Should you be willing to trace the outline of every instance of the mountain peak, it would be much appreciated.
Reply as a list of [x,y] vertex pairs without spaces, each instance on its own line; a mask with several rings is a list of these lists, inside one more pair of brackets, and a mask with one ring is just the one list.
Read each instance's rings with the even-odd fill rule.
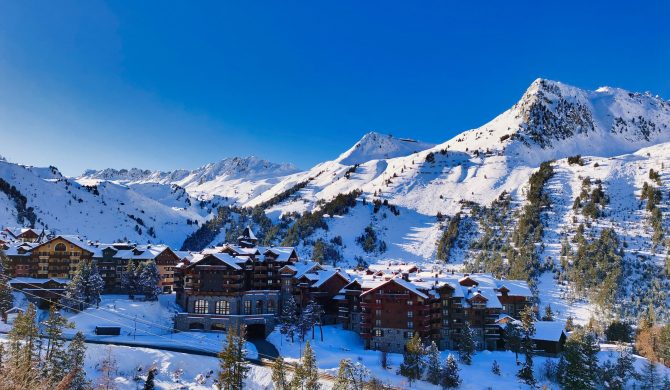
[[351,148],[339,156],[336,161],[345,165],[353,165],[362,163],[373,160],[401,157],[433,147],[435,145],[407,138],[397,138],[390,135],[373,132],[368,132]]

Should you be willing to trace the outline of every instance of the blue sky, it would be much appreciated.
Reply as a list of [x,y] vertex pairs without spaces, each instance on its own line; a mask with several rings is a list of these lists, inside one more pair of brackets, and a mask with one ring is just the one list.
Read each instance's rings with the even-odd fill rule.
[[178,2],[122,1],[104,2],[93,0],[48,2],[26,0],[0,3],[0,153],[11,161],[37,165],[55,165],[68,175],[75,175],[87,168],[136,167],[156,169],[193,168],[225,157],[253,155],[275,161],[289,161],[303,168],[337,156],[370,130],[440,143],[464,130],[481,125],[516,102],[528,85],[539,76],[590,89],[605,85],[655,93],[670,100],[670,2],[555,2],[533,2],[359,1]]

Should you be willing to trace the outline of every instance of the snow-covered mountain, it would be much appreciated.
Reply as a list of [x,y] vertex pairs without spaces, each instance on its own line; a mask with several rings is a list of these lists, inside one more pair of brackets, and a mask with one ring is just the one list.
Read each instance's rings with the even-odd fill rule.
[[199,225],[208,219],[213,207],[212,202],[201,202],[191,196],[178,186],[158,185],[154,188],[133,188],[111,182],[101,182],[96,185],[87,186],[65,177],[55,167],[39,168],[0,161],[0,225],[6,227],[33,225],[37,228],[45,228],[59,234],[78,234],[94,239],[112,241],[125,238],[137,242],[162,242],[178,247],[186,236],[197,229]]
[[87,183],[103,181],[110,181],[130,186],[149,183],[175,185],[185,188],[190,195],[201,199],[210,199],[214,196],[229,198],[232,203],[245,202],[261,193],[285,176],[298,172],[297,168],[292,164],[277,164],[251,156],[244,158],[236,157],[224,159],[217,162],[208,164],[193,170],[181,169],[167,172],[134,168],[130,169],[119,169],[89,170],[76,179],[82,183]]

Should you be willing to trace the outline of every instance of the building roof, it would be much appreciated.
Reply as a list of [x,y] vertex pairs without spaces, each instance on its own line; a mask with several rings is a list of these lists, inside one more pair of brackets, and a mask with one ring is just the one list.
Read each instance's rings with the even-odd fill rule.
[[537,321],[534,323],[535,329],[535,333],[532,338],[533,340],[550,341],[556,342],[560,341],[561,336],[565,333],[565,323],[558,321]]

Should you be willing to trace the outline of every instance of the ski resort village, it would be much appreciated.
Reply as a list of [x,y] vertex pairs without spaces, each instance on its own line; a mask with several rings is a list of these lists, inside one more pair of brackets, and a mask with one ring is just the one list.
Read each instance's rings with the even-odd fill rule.
[[77,176],[65,176],[54,166],[42,168],[0,160],[0,314],[0,388],[13,389],[356,389],[670,389],[670,254],[670,102],[659,97],[606,87],[591,91],[540,78],[529,86],[518,102],[490,122],[438,144],[370,132],[338,157],[305,170],[252,157],[227,159],[192,170],[156,171],[135,168],[88,170]]

